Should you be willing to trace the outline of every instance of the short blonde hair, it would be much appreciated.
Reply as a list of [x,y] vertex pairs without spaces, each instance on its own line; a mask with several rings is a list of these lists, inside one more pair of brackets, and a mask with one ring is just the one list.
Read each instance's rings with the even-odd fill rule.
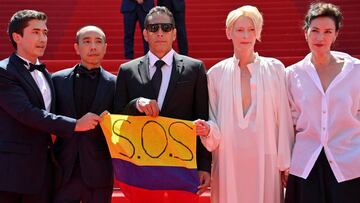
[[259,42],[261,39],[261,34],[263,23],[263,19],[262,15],[256,7],[248,5],[245,5],[229,12],[229,13],[226,20],[226,29],[230,30],[231,29],[233,28],[235,21],[239,18],[243,16],[248,17],[253,21],[255,28],[256,38]]

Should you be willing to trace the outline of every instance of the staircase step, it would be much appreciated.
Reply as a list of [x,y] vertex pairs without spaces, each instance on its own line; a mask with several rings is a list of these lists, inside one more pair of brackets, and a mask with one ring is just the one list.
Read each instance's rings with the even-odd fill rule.
[[[308,48],[304,38],[302,27],[304,15],[312,0],[297,1],[289,0],[274,0],[270,1],[256,0],[244,0],[240,2],[232,0],[207,0],[205,5],[202,0],[195,0],[186,2],[186,18],[189,47],[189,54],[194,57],[201,58],[224,58],[232,55],[232,42],[226,39],[225,30],[225,22],[228,12],[242,5],[248,4],[257,6],[264,16],[264,25],[261,43],[257,43],[256,49],[260,54],[278,57],[291,57],[302,56],[308,52]],[[120,2],[111,0],[94,1],[82,0],[47,0],[48,4],[44,4],[42,0],[1,0],[0,9],[0,31],[0,40],[2,44],[0,48],[0,58],[6,58],[13,50],[5,32],[9,18],[17,9],[32,8],[44,11],[48,14],[49,39],[48,46],[44,59],[64,59],[77,60],[78,56],[74,53],[73,46],[75,33],[78,28],[86,24],[97,24],[107,33],[108,49],[105,59],[122,60],[124,55],[123,38],[123,17],[120,11]],[[347,51],[351,54],[360,54],[360,28],[358,11],[360,10],[360,5],[357,0],[329,0],[340,6],[344,15],[344,25],[334,47],[339,50]],[[134,41],[135,56],[143,56],[141,30],[137,28]]]
[[[119,189],[115,189],[113,192],[112,196],[112,200],[111,203],[130,203],[130,202]],[[199,199],[199,203],[210,203],[210,193],[211,192],[207,191],[205,193],[201,195]]]

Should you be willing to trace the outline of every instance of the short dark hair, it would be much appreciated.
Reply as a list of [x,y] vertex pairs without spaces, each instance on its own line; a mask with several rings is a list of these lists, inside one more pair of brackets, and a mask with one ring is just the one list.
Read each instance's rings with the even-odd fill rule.
[[153,7],[148,13],[145,18],[144,25],[145,29],[148,26],[149,22],[149,17],[153,15],[154,13],[161,14],[166,14],[170,19],[171,23],[171,25],[172,23],[175,28],[175,21],[173,15],[170,10],[169,11],[166,7],[162,6],[155,6],[157,7]]
[[7,31],[11,42],[14,48],[17,49],[17,45],[12,36],[13,33],[16,33],[22,36],[23,36],[23,32],[26,27],[28,26],[28,22],[32,20],[36,20],[47,21],[47,17],[45,13],[33,10],[20,10],[15,13],[11,18],[8,25],[8,29]]
[[311,4],[309,9],[305,17],[303,30],[307,30],[310,27],[311,21],[317,18],[322,17],[328,17],[332,19],[333,19],[334,23],[335,23],[336,31],[338,31],[342,25],[342,21],[343,17],[341,12],[339,8],[335,5],[330,3],[317,2],[319,3],[315,3]]

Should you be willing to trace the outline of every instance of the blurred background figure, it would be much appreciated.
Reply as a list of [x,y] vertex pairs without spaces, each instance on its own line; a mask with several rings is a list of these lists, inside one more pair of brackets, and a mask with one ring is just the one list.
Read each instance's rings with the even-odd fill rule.
[[178,49],[179,54],[186,55],[188,55],[188,43],[186,30],[185,19],[185,0],[158,0],[157,3],[158,6],[164,6],[168,8],[173,14],[175,20],[175,24],[177,31],[176,38],[177,36],[178,47],[179,51]]
[[[122,14],[123,12],[124,32],[124,57],[127,59],[133,59],[134,57],[134,37],[136,25],[137,21],[138,21],[141,29],[141,33],[144,29],[144,24],[145,16],[154,5],[154,1],[152,0],[122,0],[121,9]],[[149,51],[148,43],[143,39],[144,54],[145,54]]]

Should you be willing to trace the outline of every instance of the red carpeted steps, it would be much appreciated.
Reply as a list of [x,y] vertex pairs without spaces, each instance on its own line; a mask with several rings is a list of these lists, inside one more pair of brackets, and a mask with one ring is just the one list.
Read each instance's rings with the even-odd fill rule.
[[[112,197],[112,203],[130,203],[130,202],[124,195],[119,188],[114,188],[113,194]],[[207,191],[201,195],[198,203],[210,203],[210,191]],[[165,203],[170,203],[172,202],[167,202],[165,199]]]
[[[256,48],[260,55],[276,57],[283,61],[287,65],[300,59],[307,53],[308,49],[301,30],[303,17],[310,1],[290,0],[276,0],[272,1],[252,0],[243,1],[225,0],[207,0],[206,2],[198,0],[188,0],[186,7],[186,16],[189,45],[189,55],[204,60],[208,68],[221,59],[231,56],[232,52],[232,43],[225,38],[225,21],[227,13],[231,10],[245,4],[251,4],[257,6],[264,16],[264,27],[262,37],[262,42],[257,43]],[[71,64],[67,63],[63,65],[63,60],[78,60],[78,56],[74,53],[73,47],[75,32],[80,26],[88,24],[96,24],[103,28],[107,35],[108,41],[108,50],[104,60],[111,60],[104,63],[112,66],[104,66],[112,72],[117,72],[118,67],[123,61],[123,34],[122,15],[119,10],[120,1],[106,0],[99,1],[89,0],[65,0],[61,1],[49,0],[45,3],[40,0],[1,0],[0,9],[0,58],[6,57],[12,50],[5,32],[8,20],[16,10],[30,8],[44,11],[48,14],[49,40],[47,51],[44,58],[52,71],[60,69]],[[345,17],[344,24],[334,48],[338,50],[347,52],[353,55],[360,55],[360,24],[358,24],[360,17],[357,13],[360,8],[360,3],[356,0],[334,0],[330,2],[340,5]],[[138,27],[135,39],[135,56],[143,55],[140,31]]]

